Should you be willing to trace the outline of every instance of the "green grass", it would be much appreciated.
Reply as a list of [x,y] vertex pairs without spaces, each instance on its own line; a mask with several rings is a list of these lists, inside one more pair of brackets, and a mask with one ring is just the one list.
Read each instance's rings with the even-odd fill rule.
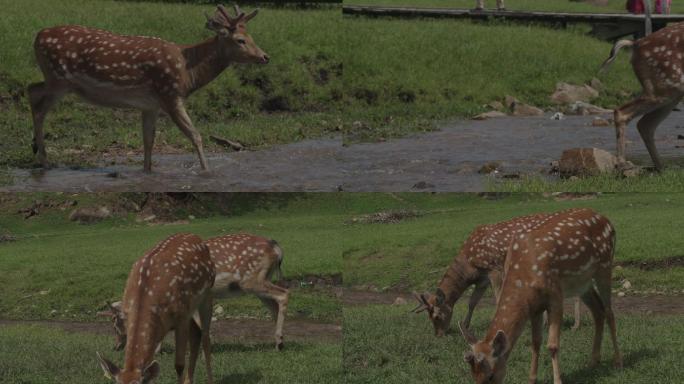
[[[442,338],[435,337],[427,316],[410,314],[411,305],[395,307],[374,305],[359,307],[347,307],[344,311],[345,324],[344,333],[344,366],[345,383],[473,383],[469,370],[462,357],[468,346],[457,331]],[[572,333],[567,325],[561,330],[560,364],[563,381],[571,383],[630,383],[677,382],[679,375],[677,369],[684,346],[679,340],[679,335],[684,329],[680,316],[650,316],[624,315],[617,312],[618,340],[624,359],[624,370],[612,369],[612,349],[607,327],[604,336],[601,365],[593,369],[588,367],[594,325],[587,316],[580,329]],[[507,382],[516,383],[527,382],[530,359],[530,336],[527,328],[514,348],[508,363]],[[491,309],[476,311],[471,329],[479,338],[483,335],[492,315]],[[540,361],[538,382],[547,383],[552,382],[552,370],[549,355],[543,343]],[[465,307],[460,307],[455,317],[463,313]]]
[[[18,207],[27,206],[27,200],[56,201],[75,197],[67,195],[41,194],[37,195],[18,195],[20,200],[7,203],[0,215],[0,233],[8,232],[17,237],[18,241],[0,244],[0,312],[3,318],[24,319],[64,319],[93,320],[96,312],[104,307],[107,302],[120,299],[131,266],[144,252],[169,235],[178,232],[193,232],[205,238],[217,235],[244,231],[276,239],[285,251],[283,270],[285,278],[296,278],[308,275],[329,275],[342,273],[341,250],[336,238],[342,218],[330,211],[335,201],[322,195],[280,195],[264,196],[261,203],[258,196],[238,195],[234,200],[236,214],[228,216],[217,215],[193,220],[187,224],[150,226],[136,223],[133,217],[127,215],[115,217],[87,227],[65,220],[71,210],[52,209],[26,221],[16,212]],[[338,320],[341,316],[341,309],[338,299],[330,292],[305,287],[293,289],[287,315],[326,320]],[[254,296],[234,300],[220,301],[229,315],[251,315],[263,317],[268,313]],[[112,194],[84,195],[75,196],[81,206],[101,204],[112,205],[121,195]],[[240,214],[238,206],[250,210]]]
[[610,51],[611,44],[586,36],[584,27],[556,30],[540,26],[515,24],[502,22],[480,23],[453,20],[346,17],[345,28],[354,33],[345,34],[347,51],[342,55],[346,58],[344,74],[348,96],[354,100],[352,113],[369,128],[370,133],[386,137],[405,129],[428,129],[435,126],[425,122],[456,117],[470,117],[486,110],[485,105],[495,100],[501,100],[507,95],[515,96],[522,101],[546,108],[553,107],[549,99],[559,81],[577,84],[587,83],[597,76],[603,83],[604,89],[594,103],[606,107],[615,107],[626,100],[626,96],[640,90],[628,61],[628,55],[620,56],[610,71],[598,76],[598,68]]
[[[0,372],[0,381],[7,384],[32,384],[65,383],[79,384],[108,383],[97,363],[95,352],[99,351],[121,367],[124,353],[111,352],[111,337],[98,335],[69,333],[40,326],[3,326],[0,330],[0,358],[3,362]],[[216,383],[260,383],[287,382],[308,383],[337,382],[341,375],[341,345],[333,343],[300,343],[290,342],[285,350],[276,353],[271,344],[215,343],[212,348],[212,366]],[[156,356],[161,365],[159,384],[176,382],[172,352]],[[197,383],[206,383],[203,357],[201,357],[195,377]]]
[[[209,133],[240,141],[249,146],[261,146],[324,135],[339,130],[344,121],[340,112],[342,100],[342,59],[337,41],[342,20],[338,6],[302,10],[294,8],[264,8],[249,25],[249,31],[258,45],[273,58],[269,65],[240,65],[229,68],[215,81],[189,99],[188,111],[211,150],[224,150],[208,142]],[[0,132],[5,139],[0,146],[0,164],[28,166],[34,160],[31,152],[32,124],[25,89],[28,84],[43,80],[34,58],[32,45],[35,34],[42,28],[62,24],[78,24],[101,28],[124,34],[150,35],[185,44],[196,43],[212,35],[204,26],[204,12],[213,12],[211,5],[167,4],[139,2],[69,0],[19,2],[0,0],[5,17],[0,22],[0,43],[3,47],[3,58],[0,62]],[[132,111],[116,111],[87,105],[69,98],[58,105],[46,122],[47,144],[52,161],[81,164],[85,161],[98,160],[102,151],[139,151],[141,147],[141,126],[139,113]],[[164,117],[158,133],[158,147],[172,146],[190,150],[189,141]],[[266,102],[281,99],[282,108],[263,107]]]
[[679,167],[675,169],[668,169],[660,173],[647,173],[634,177],[629,178],[607,173],[599,176],[583,177],[571,180],[567,179],[555,179],[551,180],[536,176],[525,176],[521,180],[497,182],[490,183],[488,189],[493,191],[506,192],[541,192],[560,191],[583,192],[601,191],[622,192],[638,191],[643,192],[678,192],[684,190],[684,174]]
[[[684,201],[679,194],[604,194],[593,200],[558,202],[538,194],[517,194],[494,201],[485,200],[474,195],[444,194],[426,196],[418,195],[399,195],[401,199],[388,199],[387,195],[378,195],[369,198],[376,210],[412,209],[422,211],[425,215],[396,224],[352,224],[344,231],[344,284],[350,287],[401,291],[433,289],[459,250],[462,243],[477,225],[497,222],[530,213],[556,211],[571,207],[591,207],[605,215],[614,223],[617,233],[616,262],[661,260],[669,257],[682,255],[684,241],[679,234],[678,223],[684,211]],[[637,291],[649,288],[681,293],[683,268],[679,267],[666,270],[643,271],[627,266],[620,274],[615,273],[616,287],[620,284],[621,278],[629,278]]]
[[[624,0],[609,0],[607,6],[598,6],[591,4],[591,2],[564,0],[506,0],[505,4],[508,10],[524,10],[570,12],[593,12],[597,13],[620,12],[626,13]],[[406,6],[446,8],[460,8],[471,9],[475,7],[476,0],[451,0],[447,1],[441,0],[346,0],[344,4],[374,5],[397,6]],[[684,12],[684,5],[673,2],[672,7],[672,13],[679,13]],[[491,9],[496,7],[496,0],[485,0],[485,6]]]

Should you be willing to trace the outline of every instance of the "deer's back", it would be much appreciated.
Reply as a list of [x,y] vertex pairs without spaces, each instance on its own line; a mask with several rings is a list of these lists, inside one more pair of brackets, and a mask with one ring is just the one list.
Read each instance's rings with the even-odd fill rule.
[[155,37],[118,35],[104,30],[71,25],[43,29],[37,34],[34,44],[36,56],[46,77],[69,81],[80,86],[95,86],[119,88],[145,87],[163,94],[172,94],[177,92],[181,79],[181,69],[186,63],[179,46]]

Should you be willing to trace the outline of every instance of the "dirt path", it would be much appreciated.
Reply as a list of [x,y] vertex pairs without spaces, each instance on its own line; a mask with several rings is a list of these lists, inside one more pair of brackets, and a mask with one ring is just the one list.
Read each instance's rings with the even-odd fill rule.
[[[125,165],[76,170],[60,168],[38,173],[22,169],[14,171],[14,185],[0,189],[11,191],[222,191],[416,191],[482,191],[486,185],[488,177],[477,173],[483,164],[493,161],[501,162],[503,174],[537,174],[548,169],[550,161],[558,159],[564,149],[575,147],[597,147],[613,151],[615,146],[615,136],[613,127],[591,127],[592,116],[573,116],[561,121],[550,120],[548,115],[541,117],[517,118],[509,117],[484,121],[459,121],[445,125],[442,130],[379,143],[366,143],[343,146],[341,139],[308,140],[263,150],[210,155],[209,160],[213,172],[200,175],[196,155],[156,155],[154,171],[151,175],[142,174],[141,165]],[[665,159],[684,159],[684,149],[675,148],[678,134],[684,134],[684,128],[677,125],[684,113],[675,111],[657,130],[657,146]],[[633,122],[627,130],[629,158],[637,163],[651,164]],[[116,163],[125,164],[125,159],[119,159]]]
[[[680,315],[684,314],[684,296],[667,296],[656,295],[652,296],[631,296],[619,297],[613,296],[613,307],[616,313],[643,314],[670,315]],[[410,293],[380,293],[367,291],[345,290],[342,297],[343,301],[343,305],[367,305],[371,304],[390,305],[394,302],[397,297],[402,297],[409,303],[413,304],[415,300]],[[565,305],[565,313],[572,313],[573,300],[566,300]],[[494,302],[493,298],[484,298],[480,305],[489,306],[493,306]],[[582,305],[582,312],[588,312],[587,308]],[[462,298],[460,302],[466,302],[468,298]]]
[[[265,343],[274,342],[275,325],[272,321],[251,319],[228,319],[214,322],[211,329],[212,339],[218,342],[252,342]],[[299,319],[286,319],[283,331],[285,341],[312,342],[337,342],[341,340],[342,334],[342,328],[341,324],[322,323]],[[0,320],[0,326],[24,325],[29,324],[59,328],[68,332],[103,334],[112,336],[112,344],[114,341],[114,332],[112,326],[109,322],[80,322],[58,321],[28,321]]]

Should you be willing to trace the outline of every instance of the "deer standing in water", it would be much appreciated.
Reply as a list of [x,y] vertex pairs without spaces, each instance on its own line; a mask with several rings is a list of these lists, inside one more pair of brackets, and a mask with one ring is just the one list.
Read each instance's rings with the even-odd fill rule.
[[[282,277],[281,266],[283,259],[283,251],[276,241],[262,237],[249,234],[231,234],[212,238],[205,241],[216,270],[216,278],[212,292],[213,298],[224,297],[243,292],[254,294],[261,300],[271,313],[276,325],[275,339],[276,343],[276,349],[280,350],[284,347],[282,331],[289,298],[289,291],[270,282],[274,272],[278,279]],[[126,318],[120,309],[121,302],[112,303],[110,310],[98,314],[112,318],[116,337],[116,349],[121,349],[126,343],[126,330],[125,326]]]
[[[467,314],[463,322],[464,327],[468,328],[475,308],[483,296],[490,282],[498,302],[501,276],[509,246],[512,240],[522,233],[529,232],[560,215],[565,215],[577,209],[571,209],[554,213],[543,213],[517,217],[510,220],[492,224],[482,225],[476,228],[465,241],[459,253],[447,270],[439,284],[435,294],[413,294],[420,304],[412,311],[416,313],[427,311],[429,317],[433,324],[436,336],[443,336],[449,328],[455,303],[470,286],[475,286],[469,301]],[[580,324],[580,315],[579,300],[575,300],[575,323],[572,329],[577,329]]]
[[559,360],[560,332],[563,313],[563,298],[578,295],[591,311],[595,324],[591,364],[595,366],[599,362],[604,323],[608,322],[613,343],[615,367],[622,367],[622,358],[618,347],[615,320],[611,305],[611,289],[612,267],[615,242],[615,231],[608,219],[590,209],[580,209],[560,214],[531,231],[517,235],[511,243],[505,263],[503,284],[495,314],[484,339],[480,341],[465,327],[461,326],[461,332],[472,349],[464,354],[465,361],[469,364],[476,383],[502,383],[505,377],[507,360],[528,319],[532,329],[532,360],[529,377],[530,384],[536,382],[538,366],[539,351],[542,340],[543,311],[548,313],[549,328],[548,345],[551,356],[555,384],[561,384]]
[[257,10],[245,15],[235,5],[236,17],[230,16],[224,7],[219,5],[214,17],[207,16],[206,27],[217,35],[195,45],[179,45],[153,37],[119,35],[103,30],[71,25],[43,29],[37,35],[34,42],[35,56],[46,81],[30,85],[28,89],[34,125],[34,139],[33,150],[42,166],[48,166],[44,140],[43,121],[50,110],[66,93],[74,93],[89,102],[108,107],[137,109],[142,111],[144,155],[144,170],[150,173],[152,165],[151,156],[154,142],[157,118],[160,111],[166,113],[177,126],[191,141],[197,152],[202,170],[209,170],[203,150],[202,139],[187,113],[184,100],[191,94],[216,78],[225,68],[234,63],[268,63],[269,58],[254,42],[246,30],[246,23],[257,14]]
[[[121,369],[98,353],[98,359],[105,375],[119,384],[144,384],[152,382],[159,374],[159,364],[153,360],[155,350],[168,332],[175,330],[175,366],[179,384],[191,384],[201,342],[203,346],[209,383],[213,382],[212,378],[209,333],[212,311],[211,289],[214,283],[215,271],[208,249],[197,236],[190,234],[176,234],[161,242],[133,265],[127,281],[121,308],[126,319],[126,329],[127,339],[124,365]],[[190,347],[189,365],[185,365],[188,343]],[[193,314],[197,312],[197,320],[193,321]]]
[[659,124],[665,120],[684,95],[684,23],[676,23],[635,41],[629,40],[620,40],[613,46],[609,58],[603,63],[602,70],[606,69],[616,58],[621,48],[626,47],[632,47],[631,65],[643,89],[642,94],[635,99],[621,106],[614,111],[614,117],[617,141],[617,154],[619,161],[625,162],[625,128],[630,121],[639,116],[644,115],[637,123],[637,128],[644,142],[656,169],[660,171],[663,167],[655,143],[655,132]]

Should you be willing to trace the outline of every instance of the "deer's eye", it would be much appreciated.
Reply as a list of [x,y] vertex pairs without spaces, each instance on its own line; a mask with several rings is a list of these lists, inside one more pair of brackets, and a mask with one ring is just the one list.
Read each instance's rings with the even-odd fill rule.
[[246,43],[247,42],[243,39],[237,39],[237,43],[241,45],[245,45]]

